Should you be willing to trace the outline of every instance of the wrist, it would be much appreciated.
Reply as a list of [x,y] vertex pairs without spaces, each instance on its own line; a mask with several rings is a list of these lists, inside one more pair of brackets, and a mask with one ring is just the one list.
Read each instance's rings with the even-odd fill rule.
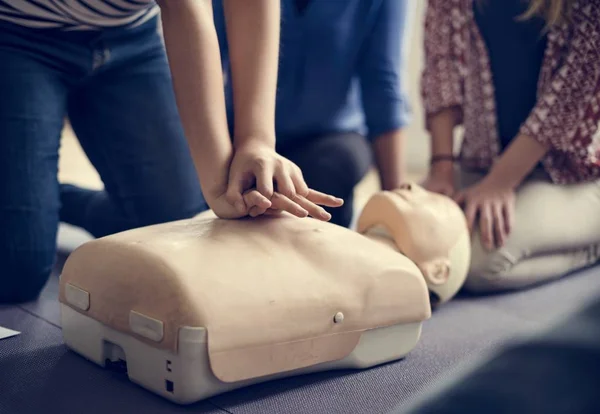
[[516,189],[521,181],[514,178],[512,178],[505,174],[497,166],[493,166],[484,178],[488,182],[492,184],[497,187],[508,188],[512,190]]
[[403,183],[404,183],[403,178],[401,175],[395,176],[384,176],[380,174],[381,189],[385,191],[392,191],[397,189],[400,188]]
[[260,133],[239,134],[234,137],[233,144],[234,150],[247,146],[265,146],[275,150],[275,143],[276,141],[274,133],[270,132],[269,133],[259,132]]
[[210,146],[207,148],[195,148],[192,152],[192,157],[203,196],[209,205],[226,191],[228,184],[229,174],[229,170],[233,157],[233,152],[230,148],[222,148]]
[[225,171],[219,171],[219,173],[208,173],[203,175],[199,175],[199,181],[203,196],[208,205],[212,205],[212,202],[224,194],[227,190],[229,169]]
[[516,189],[536,166],[546,153],[548,149],[530,137],[525,135],[518,135],[493,165],[488,175],[490,181],[494,181],[494,184],[513,189]]
[[429,174],[438,177],[453,177],[455,168],[454,162],[449,160],[444,159],[431,163],[430,170]]

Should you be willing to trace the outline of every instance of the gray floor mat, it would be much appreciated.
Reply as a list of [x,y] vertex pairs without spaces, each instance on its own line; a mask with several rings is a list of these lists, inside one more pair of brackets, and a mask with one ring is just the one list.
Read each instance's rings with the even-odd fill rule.
[[145,414],[189,412],[211,414],[225,413],[208,402],[195,405],[192,409],[186,409],[170,403],[152,394],[129,382],[121,376],[102,369],[69,351],[63,345],[60,329],[21,309],[0,307],[0,325],[22,332],[21,335],[0,341],[0,414],[39,414],[46,413],[79,414],[139,413]]
[[[405,360],[361,372],[335,372],[295,377],[257,385],[219,396],[210,400],[213,405],[202,403],[186,408],[176,407],[130,383],[123,377],[103,370],[67,350],[62,344],[59,329],[21,309],[0,309],[0,324],[23,332],[21,336],[0,342],[0,372],[9,374],[0,378],[0,389],[11,390],[10,397],[0,397],[0,413],[35,413],[44,406],[65,414],[80,413],[85,404],[93,404],[93,409],[88,413],[105,412],[110,408],[121,407],[120,412],[134,412],[134,407],[144,413],[199,412],[213,413],[215,405],[233,413],[384,413],[431,382],[441,373],[449,371],[460,361],[495,346],[507,337],[537,326],[530,323],[523,324],[516,318],[473,303],[457,301],[436,314],[424,327],[423,336],[417,348]],[[460,321],[465,314],[478,315],[467,324]]]
[[524,319],[540,322],[551,323],[558,317],[575,311],[583,306],[593,298],[600,296],[600,265],[568,275],[558,280],[539,285],[533,288],[514,292],[479,297],[472,300],[483,303],[487,306],[498,308],[505,312],[518,316]]
[[34,315],[39,317],[56,326],[60,327],[60,309],[58,299],[58,276],[54,275],[50,277],[50,278],[38,300],[20,305],[20,308]]
[[509,337],[529,332],[540,327],[535,323],[527,322],[481,305],[464,301],[457,301],[440,310],[432,319],[425,324],[421,341],[412,353],[404,360],[360,372],[329,373],[290,378],[239,390],[213,399],[215,404],[234,413],[283,413],[287,414],[332,413],[385,413],[435,380],[439,374],[450,371],[461,361],[491,349]]
[[37,300],[20,305],[21,308],[43,319],[56,326],[60,326],[60,309],[58,300],[59,284],[59,273],[67,257],[61,254],[58,258],[55,268],[40,296]]
[[161,413],[194,412],[211,413],[332,413],[386,413],[442,377],[448,375],[464,363],[481,356],[505,341],[537,330],[600,293],[600,267],[570,276],[559,281],[522,292],[484,297],[463,296],[444,306],[425,325],[421,340],[417,347],[405,360],[361,372],[333,372],[288,378],[238,390],[186,408],[175,406],[130,383],[119,375],[107,372],[69,351],[62,344],[58,306],[56,299],[58,278],[53,275],[40,301],[17,308],[0,308],[0,325],[22,331],[23,335],[0,342],[0,413],[16,413],[58,412],[65,414],[122,412]]

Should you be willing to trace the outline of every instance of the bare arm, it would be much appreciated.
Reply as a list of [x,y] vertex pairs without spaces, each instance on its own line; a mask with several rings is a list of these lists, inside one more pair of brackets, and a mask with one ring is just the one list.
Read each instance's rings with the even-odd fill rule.
[[226,22],[235,106],[234,144],[236,147],[255,141],[275,147],[275,109],[278,68],[280,24],[280,2],[271,0],[224,0],[224,9]]
[[450,108],[442,110],[434,115],[428,117],[427,122],[431,136],[431,148],[432,160],[439,159],[431,165],[431,173],[451,176],[453,173],[453,162],[451,158],[453,154],[454,141],[453,136],[455,127],[458,123],[457,118],[457,110]]
[[218,41],[214,26],[211,0],[158,0],[162,13],[163,30],[179,112],[205,197],[210,205],[212,196],[226,191],[229,167],[232,156],[232,146],[228,130],[223,87],[223,79]]
[[524,179],[534,168],[547,152],[549,149],[538,141],[527,135],[518,135],[498,160],[489,173],[489,179],[492,181],[514,189],[519,186]]
[[[220,217],[236,217],[245,215],[250,207],[243,204],[242,193],[249,188],[246,184],[248,174],[256,176],[257,186],[268,199],[272,196],[272,190],[267,191],[274,175],[282,180],[281,190],[284,194],[292,192],[294,183],[300,194],[308,193],[306,186],[292,167],[286,169],[287,176],[273,167],[276,161],[288,168],[286,163],[278,161],[275,151],[274,121],[279,35],[279,3],[268,0],[223,0],[226,19],[229,55],[231,63],[235,113],[235,137],[233,145],[228,128],[219,43],[215,27],[211,0],[158,0],[162,10],[163,30],[179,111],[205,198],[210,206]],[[243,155],[238,150],[245,144]],[[293,171],[291,179],[288,169]],[[293,183],[283,183],[284,179]]]

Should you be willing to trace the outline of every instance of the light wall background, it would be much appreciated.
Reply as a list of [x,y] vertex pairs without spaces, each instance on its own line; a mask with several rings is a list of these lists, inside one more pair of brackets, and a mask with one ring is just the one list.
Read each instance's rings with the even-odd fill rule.
[[430,146],[429,143],[429,137],[424,128],[424,123],[420,92],[420,78],[423,66],[423,22],[427,2],[423,0],[414,0],[417,5],[412,26],[412,35],[409,43],[410,45],[409,59],[407,67],[407,86],[410,93],[410,98],[413,111],[413,121],[408,129],[406,147],[406,160],[409,171],[413,174],[420,174],[425,171],[429,157]]

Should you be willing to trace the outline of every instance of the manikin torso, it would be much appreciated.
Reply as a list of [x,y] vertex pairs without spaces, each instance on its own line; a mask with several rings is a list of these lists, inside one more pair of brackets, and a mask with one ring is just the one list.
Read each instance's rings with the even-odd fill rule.
[[[212,369],[221,377],[233,381],[344,357],[355,348],[363,331],[379,327],[422,322],[431,315],[428,289],[446,287],[453,278],[453,252],[462,234],[463,226],[451,200],[425,193],[414,187],[379,193],[368,203],[359,221],[359,230],[365,234],[313,219],[301,219],[287,215],[238,220],[220,220],[209,212],[193,219],[141,228],[86,243],[69,257],[61,276],[60,302],[68,303],[64,287],[71,284],[91,295],[86,314],[120,331],[128,331],[130,309],[164,322],[164,336],[155,346],[175,351],[178,328],[182,326],[207,328]],[[298,349],[304,349],[307,360],[290,362],[289,355],[298,355]],[[445,300],[457,291],[453,288],[438,295]],[[385,228],[395,242],[382,236],[379,228]],[[333,321],[338,313],[344,313],[343,323]]]
[[[370,199],[359,216],[356,232],[396,253],[395,260],[409,260],[419,268],[432,294],[432,305],[448,301],[455,295],[465,281],[470,261],[470,236],[463,212],[455,202],[446,196],[427,191],[417,184],[406,184],[396,190],[379,192]],[[260,225],[265,227],[258,239],[249,239],[248,223],[243,221],[214,222],[221,226],[219,233],[226,234],[231,243],[247,245],[245,249],[277,252],[276,259],[286,264],[298,255],[299,249],[303,252],[305,264],[321,262],[323,253],[322,246],[328,244],[329,249],[341,249],[345,254],[352,251],[355,256],[364,253],[364,241],[335,230],[326,222],[322,228],[316,229],[317,223],[266,218]],[[197,216],[216,221],[216,216],[209,211]],[[298,234],[293,237],[294,243],[290,242],[291,234]]]

